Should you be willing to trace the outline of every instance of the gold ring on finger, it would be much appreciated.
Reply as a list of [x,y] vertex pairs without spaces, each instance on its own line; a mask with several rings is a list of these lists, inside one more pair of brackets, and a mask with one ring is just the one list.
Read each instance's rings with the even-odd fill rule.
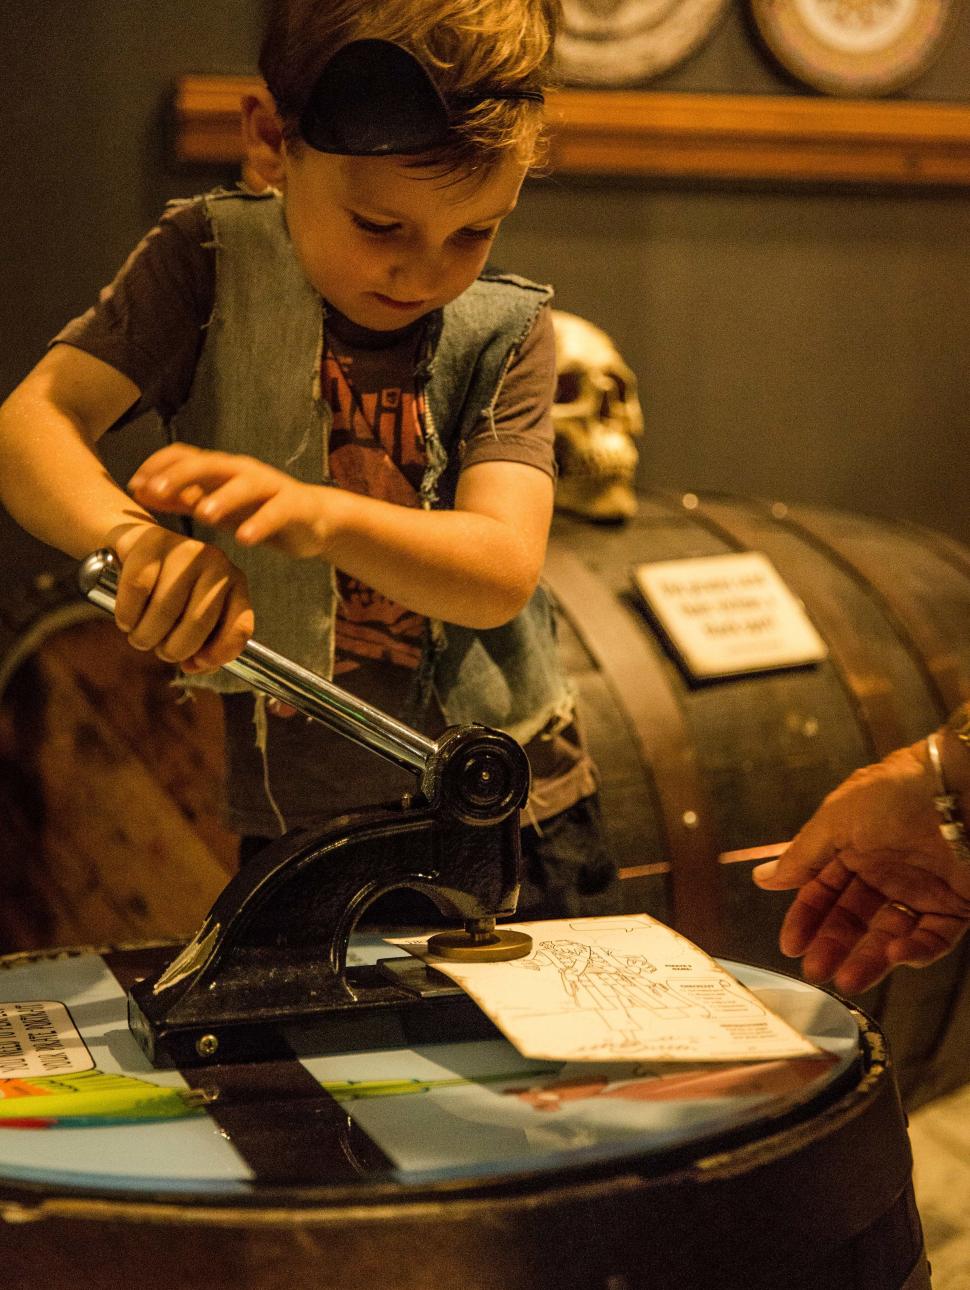
[[889,901],[886,907],[896,910],[912,919],[917,920],[922,916],[919,911],[917,911],[904,902],[898,901]]

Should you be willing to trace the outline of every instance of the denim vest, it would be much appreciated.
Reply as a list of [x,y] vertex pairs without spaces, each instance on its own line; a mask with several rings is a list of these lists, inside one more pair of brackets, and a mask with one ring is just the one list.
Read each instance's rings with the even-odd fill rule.
[[[327,484],[331,410],[322,397],[320,378],[325,309],[321,298],[308,283],[292,249],[279,195],[217,190],[204,198],[216,250],[216,298],[189,397],[167,428],[171,437],[201,447],[254,456],[308,484]],[[432,319],[426,351],[414,376],[425,397],[425,470],[420,497],[425,508],[452,507],[459,468],[459,443],[483,417],[491,416],[507,366],[552,292],[511,274],[486,274]],[[541,586],[517,617],[499,628],[478,630],[432,621],[408,712],[391,714],[418,723],[433,693],[449,725],[478,721],[507,731],[522,743],[571,714],[573,696],[557,654],[553,611]],[[321,560],[295,561],[268,547],[244,548],[229,534],[207,528],[199,534],[222,549],[247,577],[260,642],[329,679],[333,674],[336,589],[334,567]],[[185,678],[185,683],[232,693],[249,687],[222,671]]]

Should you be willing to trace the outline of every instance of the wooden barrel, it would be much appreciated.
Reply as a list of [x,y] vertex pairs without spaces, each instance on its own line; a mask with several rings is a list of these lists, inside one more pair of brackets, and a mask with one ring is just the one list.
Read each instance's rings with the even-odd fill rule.
[[[601,770],[603,815],[612,851],[621,859],[616,905],[624,911],[647,910],[713,952],[792,970],[777,948],[778,929],[792,896],[760,892],[749,879],[758,849],[791,838],[824,796],[853,770],[924,736],[970,693],[970,551],[947,537],[910,525],[804,505],[784,505],[720,496],[641,496],[637,516],[623,527],[604,527],[557,515],[545,575],[559,605],[560,637],[579,696],[590,747]],[[691,680],[635,590],[631,570],[640,564],[747,551],[765,553],[828,646],[828,658],[811,666],[700,681]],[[970,941],[928,970],[900,969],[862,1000],[889,1034],[905,1101],[912,1107],[970,1080]],[[723,853],[755,851],[740,861]]]
[[221,706],[212,694],[181,702],[171,685],[172,671],[152,655],[133,650],[105,614],[82,601],[76,590],[76,565],[72,562],[29,586],[7,593],[0,608],[0,832],[0,949],[10,950],[83,942],[122,942],[154,935],[176,935],[192,932],[236,866],[237,839],[220,825],[219,802],[223,758]]
[[666,1068],[615,1063],[576,1083],[575,1069],[526,1062],[502,1039],[412,1045],[402,1034],[383,1049],[165,1072],[153,1071],[125,1026],[125,985],[171,958],[172,950],[146,948],[0,959],[4,1000],[65,1003],[99,1072],[171,1087],[195,1086],[217,1096],[189,1118],[43,1126],[43,1095],[28,1096],[37,1119],[0,1132],[0,1260],[6,1285],[65,1290],[355,1290],[362,1286],[396,1290],[786,1290],[927,1290],[930,1284],[910,1181],[911,1159],[901,1110],[878,1029],[827,994],[769,971],[729,965],[748,988],[826,1051],[826,1058],[774,1062],[767,1085],[747,1066],[698,1072],[686,1081]]

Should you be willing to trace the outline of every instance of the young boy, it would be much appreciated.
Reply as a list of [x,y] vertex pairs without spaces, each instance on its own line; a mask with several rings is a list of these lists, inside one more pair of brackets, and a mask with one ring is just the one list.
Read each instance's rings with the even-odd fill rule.
[[[528,748],[534,779],[524,839],[529,871],[521,911],[595,912],[603,908],[612,870],[596,840],[594,772],[573,726],[570,692],[556,657],[550,608],[538,586],[554,495],[549,405],[555,369],[548,290],[512,276],[482,273],[491,241],[515,202],[541,132],[542,79],[554,30],[555,0],[275,0],[259,61],[266,87],[243,104],[248,161],[270,187],[264,192],[218,192],[174,207],[139,246],[95,307],[67,327],[0,412],[0,498],[34,535],[74,555],[113,545],[123,564],[115,619],[132,644],[179,666],[187,683],[208,685],[225,693],[230,824],[244,836],[243,855],[287,827],[312,828],[338,812],[413,788],[411,778],[318,726],[271,709],[217,667],[237,655],[250,635],[433,735],[447,725],[475,720],[507,729]],[[172,442],[141,465],[124,494],[95,456],[99,436],[150,407],[160,412]],[[184,534],[159,525],[152,511],[186,516]]]

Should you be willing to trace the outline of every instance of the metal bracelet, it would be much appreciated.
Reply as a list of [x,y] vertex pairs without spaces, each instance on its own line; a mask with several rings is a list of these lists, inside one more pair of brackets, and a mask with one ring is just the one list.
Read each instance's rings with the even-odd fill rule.
[[957,795],[949,791],[944,774],[938,736],[935,732],[926,737],[930,763],[934,773],[937,790],[933,797],[933,804],[941,819],[939,826],[940,833],[957,859],[970,864],[970,844],[968,840],[966,828],[959,812],[959,800]]
[[970,702],[965,702],[953,712],[946,723],[945,728],[947,732],[952,733],[970,752]]

